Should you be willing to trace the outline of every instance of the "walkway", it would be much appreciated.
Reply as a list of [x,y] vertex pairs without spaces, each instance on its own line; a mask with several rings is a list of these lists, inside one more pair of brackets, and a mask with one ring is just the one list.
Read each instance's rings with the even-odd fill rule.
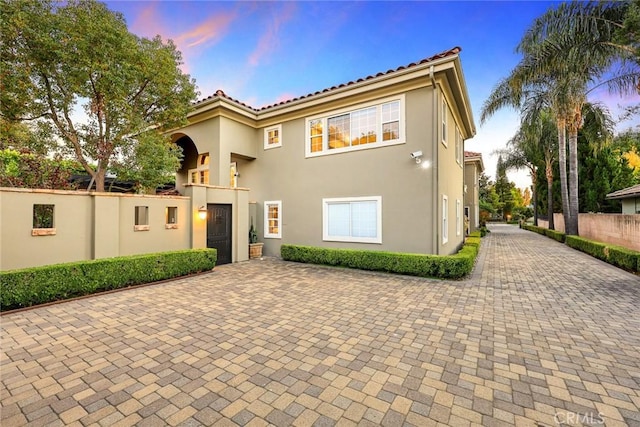
[[155,425],[297,425],[382,425],[386,426],[481,425],[603,425],[609,427],[640,424],[640,279],[537,234],[498,224],[484,240],[475,275],[466,281],[448,282],[265,260],[223,266],[206,275],[1,316],[1,425]]

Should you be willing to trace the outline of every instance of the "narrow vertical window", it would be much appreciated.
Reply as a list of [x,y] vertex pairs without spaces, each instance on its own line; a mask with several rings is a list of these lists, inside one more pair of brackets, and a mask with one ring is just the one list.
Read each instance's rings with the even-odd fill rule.
[[443,94],[442,107],[442,142],[446,147],[447,143],[447,125],[448,107]]
[[282,238],[282,201],[266,201],[264,204],[264,214],[265,218],[264,225],[264,238]]
[[135,206],[134,231],[145,231],[149,230],[149,210],[148,206]]
[[443,195],[442,206],[442,243],[445,244],[448,242],[448,197],[445,195]]
[[165,218],[165,228],[170,229],[177,229],[178,227],[178,217],[177,219],[178,212],[178,208],[176,207],[168,206],[170,207],[166,207]]
[[456,201],[456,234],[458,237],[461,233],[462,227],[462,217],[461,206],[461,202],[458,198]]
[[49,204],[33,204],[33,210],[32,235],[34,236],[51,235],[56,235],[54,216],[55,205]]

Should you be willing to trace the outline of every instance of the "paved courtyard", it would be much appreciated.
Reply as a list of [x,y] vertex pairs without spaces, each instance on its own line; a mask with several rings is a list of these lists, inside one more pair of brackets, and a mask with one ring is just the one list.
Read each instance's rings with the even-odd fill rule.
[[218,267],[210,274],[4,315],[1,319],[1,426],[38,425],[164,426],[227,425],[325,426],[336,425],[432,426],[505,425],[539,426],[572,425],[640,426],[640,278],[599,261],[542,236],[507,225],[495,225],[485,239],[474,274],[465,281],[442,281],[289,263],[268,259]]

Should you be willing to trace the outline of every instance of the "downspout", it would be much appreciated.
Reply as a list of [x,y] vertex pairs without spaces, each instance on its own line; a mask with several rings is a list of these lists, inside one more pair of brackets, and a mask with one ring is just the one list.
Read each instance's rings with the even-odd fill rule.
[[433,91],[432,101],[433,107],[433,124],[432,131],[433,135],[432,154],[432,166],[433,170],[432,174],[433,178],[432,181],[433,205],[435,209],[433,216],[432,224],[433,234],[432,244],[434,254],[439,254],[439,248],[438,244],[439,240],[440,232],[438,216],[440,211],[438,193],[438,150],[439,146],[438,135],[438,130],[439,126],[438,121],[438,108],[437,89],[434,73],[434,66],[431,64],[429,71],[429,76],[431,80]]

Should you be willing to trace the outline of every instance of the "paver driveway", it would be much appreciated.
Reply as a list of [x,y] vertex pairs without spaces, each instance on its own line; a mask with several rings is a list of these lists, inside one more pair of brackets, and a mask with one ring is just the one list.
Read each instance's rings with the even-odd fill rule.
[[210,274],[2,316],[1,426],[25,425],[268,425],[456,425],[594,425],[640,425],[640,279],[539,235],[508,226],[493,226],[493,232],[485,239],[474,275],[465,281],[448,282],[263,260],[219,267]]

